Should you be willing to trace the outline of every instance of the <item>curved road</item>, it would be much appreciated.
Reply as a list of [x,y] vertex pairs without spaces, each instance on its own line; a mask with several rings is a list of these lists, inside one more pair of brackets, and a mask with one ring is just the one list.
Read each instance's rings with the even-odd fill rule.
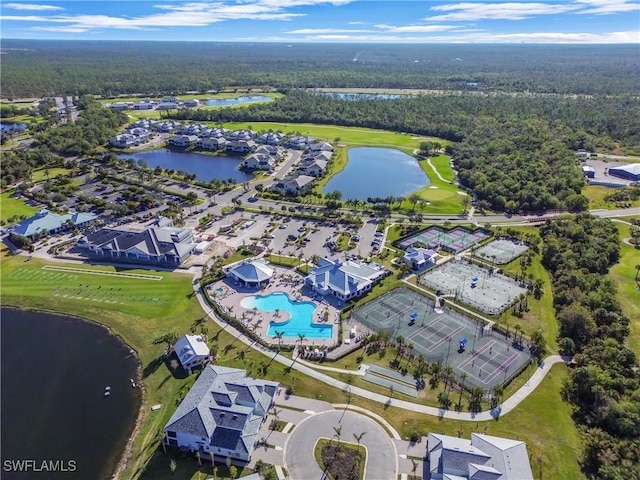
[[498,416],[506,414],[518,406],[538,385],[554,364],[563,363],[567,360],[558,355],[553,355],[546,358],[526,384],[496,409],[475,413],[446,410],[402,400],[394,399],[359,387],[353,386],[322,373],[296,360],[292,360],[276,353],[254,342],[232,326],[219,319],[208,305],[203,293],[199,290],[199,282],[194,280],[194,289],[201,306],[208,316],[226,331],[247,345],[256,349],[267,355],[271,355],[275,361],[287,366],[319,381],[342,390],[349,390],[353,394],[383,404],[387,404],[399,408],[433,416],[462,421],[484,421],[493,420]]
[[310,461],[313,455],[315,445],[319,438],[333,439],[336,433],[334,427],[341,427],[341,441],[355,444],[354,434],[359,435],[366,432],[359,444],[367,449],[365,469],[366,478],[385,480],[397,478],[398,467],[397,462],[398,456],[396,448],[386,431],[374,420],[362,414],[348,410],[332,410],[313,415],[298,423],[286,442],[284,448],[284,465],[293,479],[322,480],[326,478],[323,472],[315,461]]

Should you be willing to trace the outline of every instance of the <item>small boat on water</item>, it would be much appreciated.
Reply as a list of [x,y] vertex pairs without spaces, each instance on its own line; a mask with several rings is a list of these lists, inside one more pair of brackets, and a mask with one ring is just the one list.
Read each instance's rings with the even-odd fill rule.
[[104,395],[105,397],[110,396],[111,392],[107,390],[104,392]]
[[131,384],[132,388],[136,388],[136,384],[134,380],[132,379],[130,379]]

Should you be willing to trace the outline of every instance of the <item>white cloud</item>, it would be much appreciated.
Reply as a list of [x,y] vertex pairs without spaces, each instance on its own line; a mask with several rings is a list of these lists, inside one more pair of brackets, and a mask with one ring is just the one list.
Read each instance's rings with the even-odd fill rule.
[[577,0],[577,3],[584,4],[580,6],[588,7],[584,10],[582,10],[575,12],[581,14],[611,14],[635,11],[640,13],[640,4],[636,2],[636,3],[629,2],[628,0]]
[[305,34],[323,34],[346,33],[363,33],[372,32],[372,30],[362,29],[348,29],[326,28],[322,28],[314,29],[309,28],[305,29],[301,29],[286,31],[282,33],[289,34],[294,34],[298,35]]
[[42,11],[64,10],[64,8],[57,6],[41,4],[12,3],[6,3],[2,5],[3,8],[19,10]]
[[439,15],[435,15],[427,17],[423,20],[432,21],[473,21],[486,19],[497,20],[521,20],[539,15],[550,15],[568,12],[580,8],[575,4],[519,3],[514,2],[508,3],[467,3],[448,4],[435,6],[430,8],[431,11],[440,12],[451,12]]
[[[550,44],[602,44],[639,43],[637,32],[632,31],[612,32],[600,34],[586,33],[543,32],[498,34],[485,31],[475,31],[463,32],[455,31],[440,35],[416,35],[412,36],[389,34],[350,35],[346,34],[326,34],[310,35],[296,40],[300,41],[321,43],[326,42],[373,43],[485,43]],[[271,36],[273,37],[239,37],[233,40],[240,41],[254,41],[287,42],[291,39],[287,37]]]
[[67,33],[84,33],[88,31],[88,28],[71,27],[67,27],[63,26],[58,27],[52,26],[54,27],[33,27],[29,30],[36,31],[56,32]]
[[383,24],[376,24],[375,27],[391,33],[425,33],[445,31],[451,30],[457,27],[450,25],[417,25],[399,26],[395,26]]
[[366,25],[366,23],[365,22],[357,21],[351,21],[347,23],[350,25]]

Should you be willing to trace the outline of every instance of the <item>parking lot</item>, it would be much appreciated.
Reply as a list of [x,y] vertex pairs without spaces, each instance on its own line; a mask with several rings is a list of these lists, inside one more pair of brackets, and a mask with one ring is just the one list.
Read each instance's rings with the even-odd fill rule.
[[[375,237],[377,223],[374,221],[366,223],[362,229],[348,229],[343,225],[337,225],[330,222],[318,222],[288,217],[282,217],[275,219],[267,215],[234,213],[223,217],[212,224],[204,233],[215,235],[231,247],[237,248],[244,244],[248,245],[267,234],[263,244],[277,254],[297,257],[302,253],[304,258],[309,259],[314,256],[333,258],[343,256],[347,253],[366,257],[372,254],[372,243]],[[331,250],[327,245],[327,240],[341,233],[346,231],[353,238],[354,234],[358,240],[353,242],[356,246],[347,252]],[[221,227],[237,222],[243,219],[247,222],[255,222],[247,228],[238,227],[233,230],[233,235],[226,235],[220,231]],[[301,237],[305,240],[301,243],[296,241]]]

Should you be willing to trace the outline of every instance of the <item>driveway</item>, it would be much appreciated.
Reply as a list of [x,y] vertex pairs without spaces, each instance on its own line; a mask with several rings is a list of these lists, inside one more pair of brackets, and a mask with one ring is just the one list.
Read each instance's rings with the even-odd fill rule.
[[396,447],[384,429],[377,423],[368,417],[350,410],[334,410],[316,414],[304,420],[296,426],[285,445],[285,466],[293,480],[320,480],[325,478],[321,469],[314,460],[313,451],[319,437],[333,438],[335,434],[333,427],[341,426],[341,441],[356,443],[354,436],[366,432],[360,443],[367,448],[367,455],[365,476],[366,480],[387,480],[397,478],[397,456]]

